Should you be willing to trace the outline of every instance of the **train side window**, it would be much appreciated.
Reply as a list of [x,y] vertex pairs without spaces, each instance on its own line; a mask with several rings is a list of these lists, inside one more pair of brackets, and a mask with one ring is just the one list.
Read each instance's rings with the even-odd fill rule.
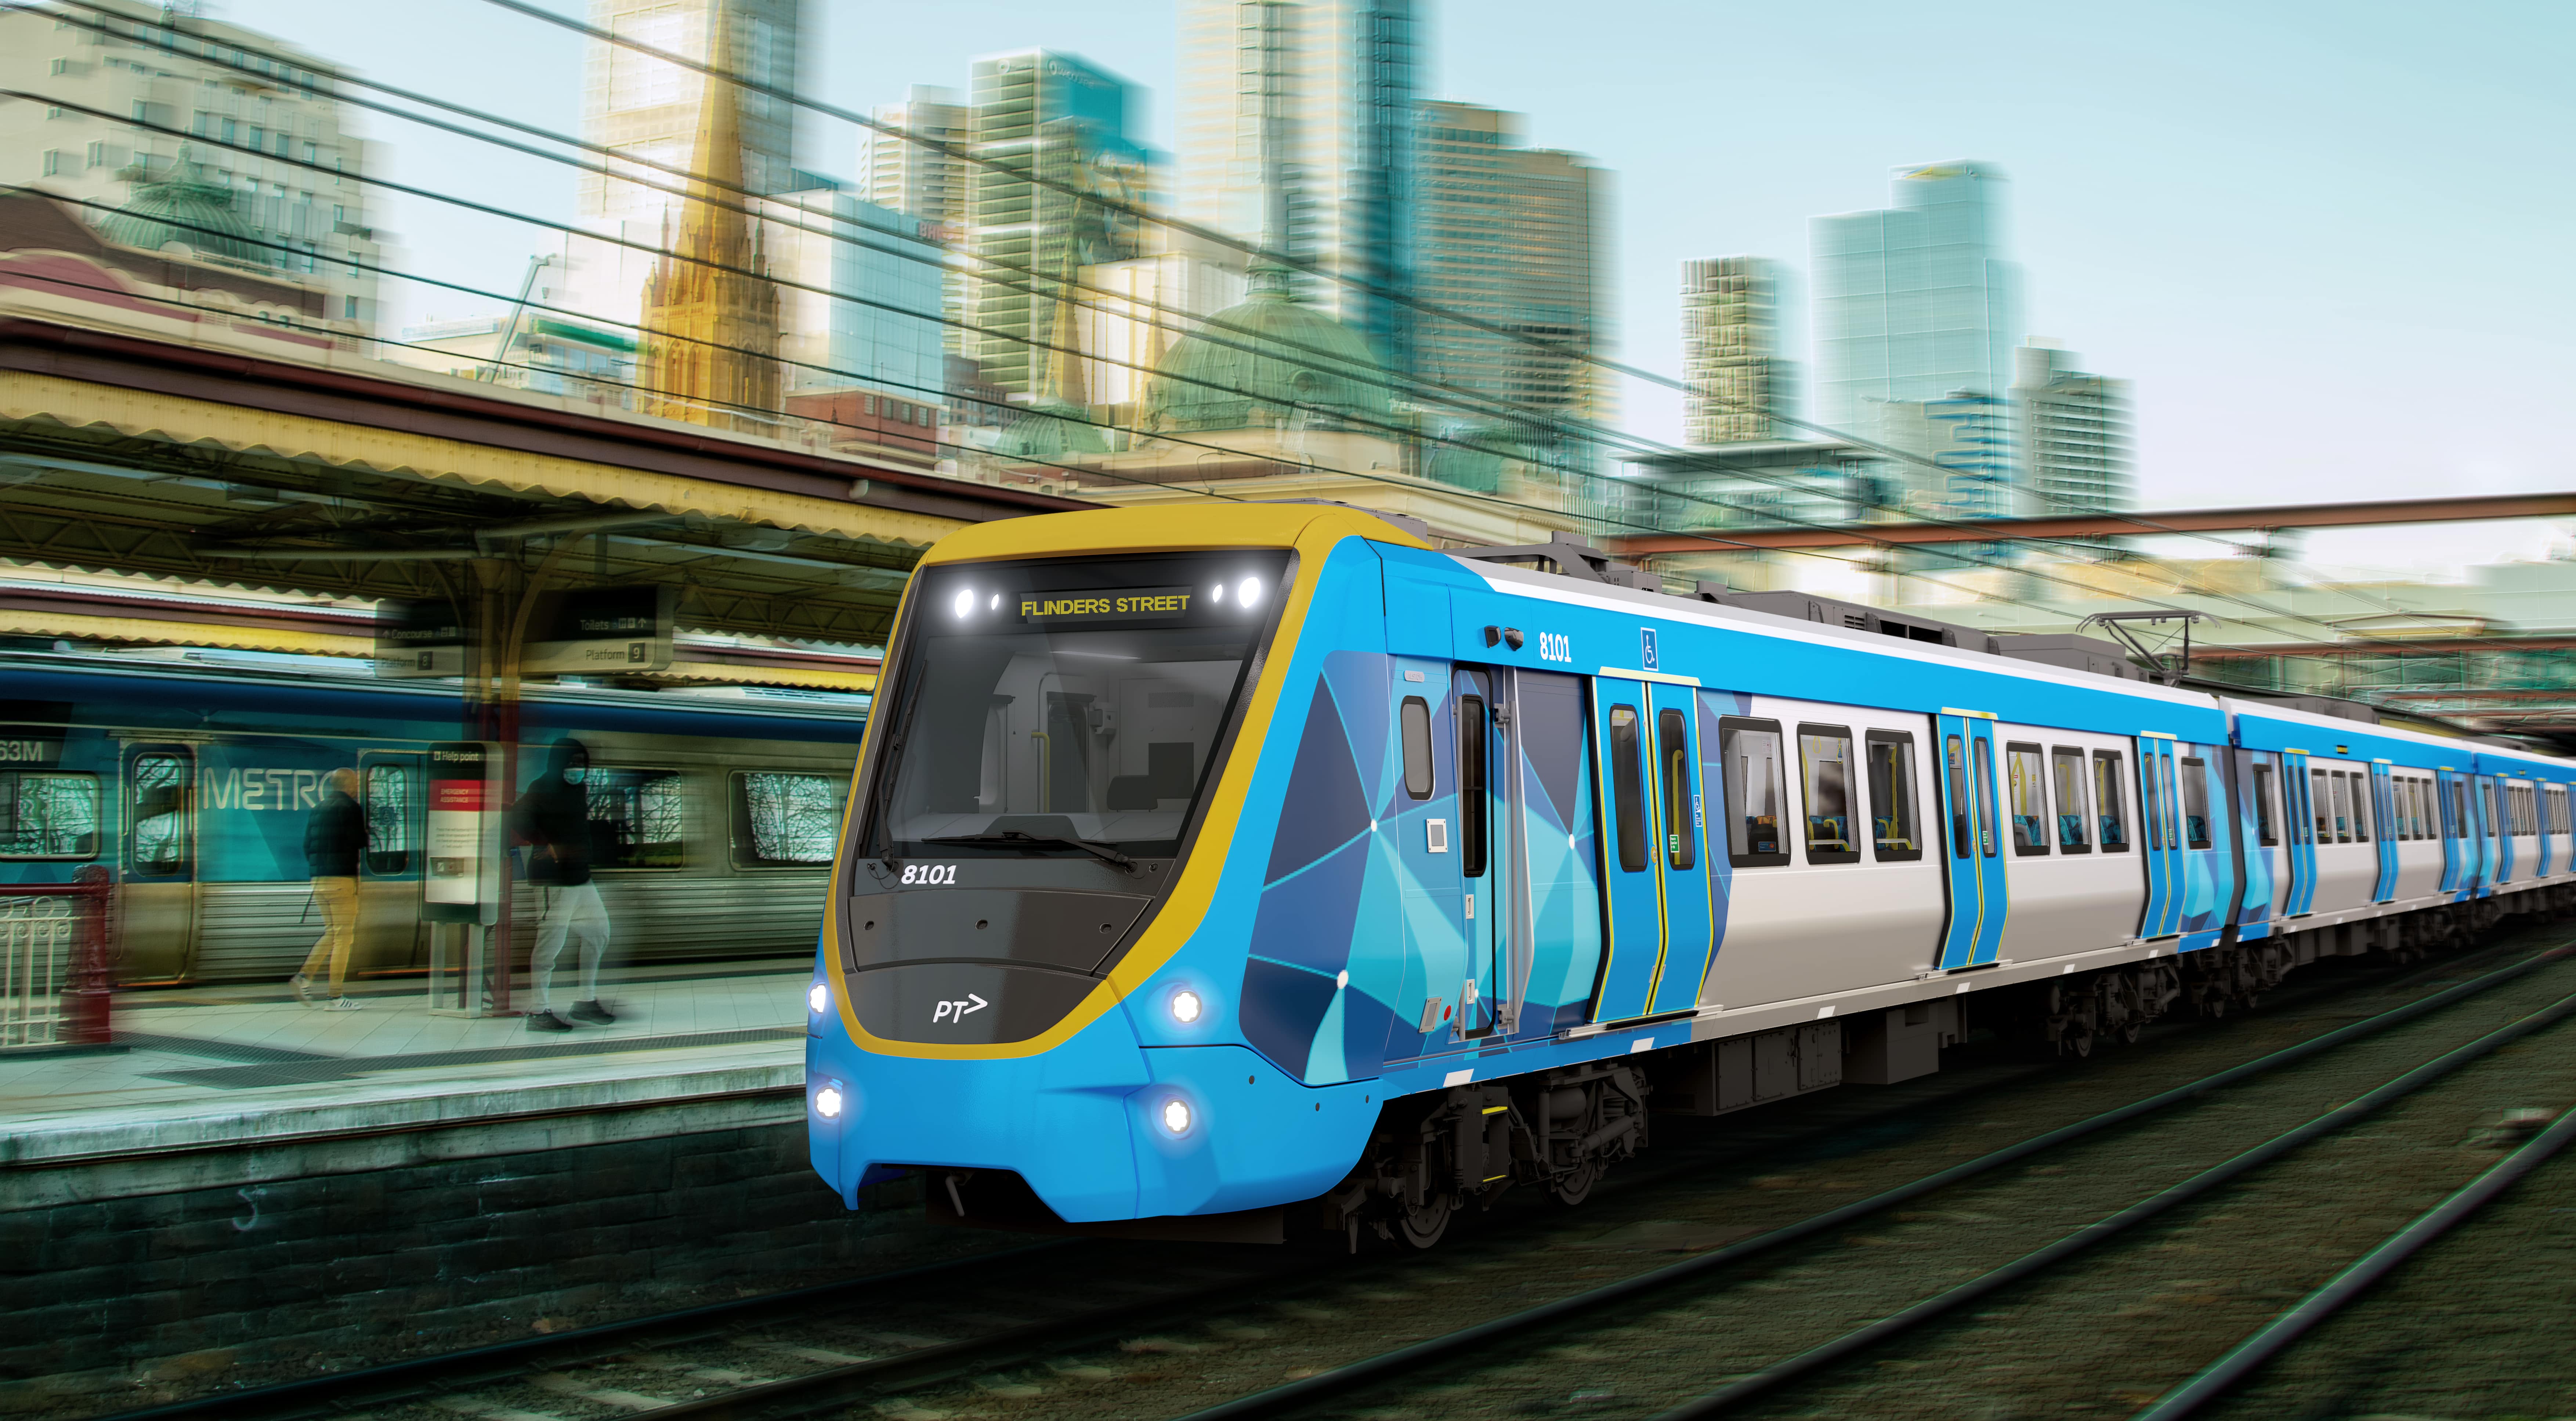
[[592,831],[592,865],[604,869],[676,869],[686,865],[687,783],[681,771],[593,766],[586,781],[588,814]]
[[1458,704],[1458,809],[1462,876],[1469,878],[1482,877],[1487,870],[1489,806],[1487,787],[1488,728],[1485,700],[1477,696],[1462,696]]
[[2184,846],[2191,849],[2208,849],[2213,843],[2208,800],[2206,762],[2201,758],[2183,757],[2178,761],[2183,819]]
[[1964,739],[1957,735],[1945,736],[1944,767],[1949,801],[1950,840],[1953,857],[1970,858],[1972,840]]
[[1798,731],[1804,801],[1806,861],[1812,864],[1839,864],[1859,861],[1858,844],[1853,840],[1852,741],[1847,727],[1800,725]]
[[361,787],[365,827],[365,856],[368,872],[381,875],[400,874],[409,870],[412,855],[413,789],[411,768],[401,763],[378,762],[367,765]]
[[194,856],[187,807],[191,767],[187,756],[150,753],[135,756],[130,764],[127,802],[132,872],[147,876],[164,876],[186,872]]
[[2315,829],[2315,843],[2326,844],[2333,842],[2334,818],[2332,790],[2328,771],[2321,769],[2311,769],[2309,773],[2311,806]]
[[100,791],[97,775],[85,773],[32,771],[0,771],[0,859],[87,860],[98,854]]
[[804,772],[735,772],[731,777],[731,847],[736,866],[752,868],[818,867],[830,863],[837,842],[846,782],[838,777]]
[[1873,828],[1874,856],[1877,861],[1918,861],[1922,854],[1918,827],[1912,735],[1904,733],[1871,730],[1865,733]]
[[2093,755],[2093,782],[2095,815],[2099,825],[2099,845],[2104,852],[2123,852],[2130,848],[2126,833],[2122,756],[2117,752],[2095,751]]
[[1737,867],[1778,866],[1791,861],[1782,826],[1785,802],[1783,733],[1779,722],[1724,716],[1720,722],[1720,753],[1731,865]]
[[1984,857],[1996,857],[1999,847],[1993,818],[1995,798],[1994,770],[1992,760],[1991,741],[1976,737],[1972,742],[1976,787],[1975,804],[1977,816],[1978,842]]
[[2006,745],[2007,780],[2013,845],[2016,855],[2042,855],[2048,853],[2051,839],[2042,753],[2038,745],[2016,743]]
[[2356,842],[2374,842],[2373,836],[2375,789],[2372,776],[2365,770],[2352,775],[2353,787],[2354,829]]
[[2075,748],[2055,747],[2051,753],[2052,786],[2056,810],[2055,830],[2059,851],[2070,854],[2090,853],[2091,849],[2086,798],[2084,751]]
[[2165,791],[2159,771],[2160,756],[2148,755],[2142,760],[2141,799],[2141,814],[2147,828],[2150,850],[2161,850],[2167,847]]
[[2333,797],[2333,819],[2336,843],[2349,843],[2353,841],[2351,789],[2349,776],[2343,772],[2330,772],[2329,787]]
[[1424,697],[1408,696],[1400,704],[1400,721],[1404,787],[1411,798],[1418,800],[1428,799],[1433,792],[1432,741],[1430,712]]
[[2465,839],[2467,835],[2467,804],[2464,784],[2455,778],[2448,784],[2449,794],[2443,798],[2443,823],[2444,837],[2450,839]]
[[1695,867],[1696,854],[1693,824],[1688,717],[1682,710],[1665,709],[1658,712],[1656,736],[1664,822],[1663,828],[1668,866],[1683,871]]
[[2274,788],[2272,768],[2267,765],[2255,765],[2251,771],[2252,799],[2258,843],[2264,847],[2276,846],[2278,842],[2277,823],[2273,801]]
[[1640,739],[1637,710],[1633,705],[1613,705],[1609,718],[1612,791],[1616,845],[1620,866],[1625,871],[1642,871],[1647,867]]

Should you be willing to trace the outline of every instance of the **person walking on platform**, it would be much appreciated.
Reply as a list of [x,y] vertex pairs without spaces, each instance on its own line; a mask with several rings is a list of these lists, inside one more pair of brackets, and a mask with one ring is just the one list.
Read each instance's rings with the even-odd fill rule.
[[[535,1007],[525,1021],[529,1030],[561,1032],[573,1029],[573,1023],[608,1024],[616,1018],[598,1001],[598,974],[612,928],[592,878],[595,832],[588,810],[588,755],[583,743],[567,737],[551,746],[544,771],[513,808],[513,837],[532,846],[527,874],[530,882],[546,886],[548,901],[540,922],[530,965]],[[578,941],[583,996],[565,1015],[554,1012],[550,990],[554,969],[568,938]]]
[[356,934],[358,910],[358,860],[365,847],[366,829],[363,811],[357,800],[360,784],[356,770],[342,766],[325,775],[320,805],[306,816],[304,847],[313,900],[321,912],[324,932],[290,982],[299,1000],[314,1005],[314,978],[327,969],[331,1010],[359,1010],[360,1002],[344,994],[344,984]]

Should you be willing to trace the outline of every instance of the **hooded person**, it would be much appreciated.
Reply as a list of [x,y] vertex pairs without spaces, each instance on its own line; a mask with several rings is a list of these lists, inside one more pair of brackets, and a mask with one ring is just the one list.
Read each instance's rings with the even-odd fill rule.
[[344,984],[356,934],[358,910],[358,862],[367,842],[364,813],[356,798],[361,785],[356,770],[341,766],[324,775],[320,802],[306,817],[304,848],[313,899],[323,918],[323,933],[290,983],[300,1001],[314,1005],[314,977],[327,969],[330,1009],[355,1011],[361,1004],[344,994]]
[[[587,749],[580,741],[566,738],[551,745],[543,771],[511,811],[513,836],[531,846],[528,880],[546,887],[547,903],[541,918],[531,960],[531,977],[535,1003],[525,1022],[530,1030],[567,1032],[575,1022],[606,1024],[616,1019],[598,1000],[598,973],[612,930],[593,879],[594,832],[589,813]],[[553,972],[568,939],[579,943],[582,996],[564,1014],[555,1011],[551,992]]]

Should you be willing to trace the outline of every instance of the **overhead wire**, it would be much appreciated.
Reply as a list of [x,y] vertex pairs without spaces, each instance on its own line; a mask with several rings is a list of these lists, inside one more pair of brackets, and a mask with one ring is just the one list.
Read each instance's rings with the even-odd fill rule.
[[[1654,496],[1737,512],[1748,512],[1777,521],[1786,521],[1795,525],[1831,530],[1841,535],[1851,536],[1856,543],[1865,544],[1875,543],[1884,548],[1901,547],[1869,535],[1866,525],[1828,524],[1796,519],[1781,519],[1775,509],[1749,508],[1729,501],[1666,486],[1644,485],[1582,470],[1563,471],[1571,477],[1603,482],[1623,490],[1642,490]],[[697,64],[682,57],[628,41],[621,37],[607,35],[603,32],[599,37],[663,60],[696,69],[710,77],[740,84],[747,88],[785,98],[800,105],[853,121],[909,142],[917,142],[942,150],[967,161],[983,161],[953,145],[942,145],[933,140],[923,139],[900,128],[799,99],[786,91],[748,81],[739,76],[727,75],[708,66]],[[645,244],[606,238],[598,234],[564,224],[547,222],[520,214],[509,213],[450,194],[443,194],[386,182],[382,180],[361,178],[366,182],[395,191],[401,191],[434,202],[443,202],[494,215],[551,227],[567,233],[615,242],[620,245],[666,257],[676,255]],[[1248,244],[1223,238],[1223,234],[1211,233],[1118,203],[1090,190],[1055,185],[1078,200],[1129,212],[1141,219],[1218,240],[1226,240],[1227,244],[1244,251],[1256,253],[1260,250]],[[545,137],[549,140],[594,148],[599,145],[584,145],[582,140],[571,139],[510,120],[408,91],[394,89],[390,86],[378,86],[380,91],[396,93],[414,101],[433,104],[446,110],[509,126]],[[2216,597],[2243,604],[2262,616],[2274,618],[2289,618],[2313,623],[2339,635],[2341,630],[2324,621],[2254,601],[2241,595],[2204,588],[2181,589],[2203,596]],[[1136,433],[1144,433],[1173,442],[1214,449],[1223,452],[1242,454],[1248,452],[1223,446],[1209,445],[1202,441],[1176,440],[1166,431],[1135,431],[1104,421],[1074,418],[1060,411],[1044,411],[1013,407],[1025,415],[1034,414],[1042,417],[1086,424],[1101,428]],[[1518,451],[1499,449],[1455,436],[1433,435],[1386,425],[1378,425],[1380,429],[1401,438],[1409,438],[1516,458]],[[2107,589],[2087,587],[2045,574],[2037,574],[2026,568],[2015,568],[1977,557],[1951,552],[1938,554],[1959,563],[2076,587],[2080,590],[2099,594]],[[164,126],[137,124],[142,127],[151,128],[184,142],[197,142],[265,159],[275,159],[279,156],[202,135],[195,135]],[[1164,481],[1125,478],[1114,471],[1102,469],[1089,465],[1059,465],[1043,459],[1030,459],[1026,462],[1080,474],[1116,478],[1123,482],[1151,483],[1167,487],[1174,486]],[[574,162],[560,155],[547,155],[538,150],[496,138],[492,135],[478,134],[459,126],[440,123],[435,125],[460,136],[483,141],[498,142],[509,148],[541,157],[553,157],[560,161]],[[1616,369],[1623,373],[1655,379],[1672,387],[1706,395],[1726,403],[1737,403],[1689,385],[1620,366],[1615,363],[1591,359],[1589,363]],[[1812,492],[1811,486],[1793,478],[1768,478],[1749,470],[1728,471],[1751,481],[1800,492]],[[1510,328],[1495,326],[1492,332],[1562,354],[1577,354],[1569,350],[1538,340]],[[1505,417],[1519,421],[1536,424],[1554,421],[1557,417],[1555,412],[1509,409]],[[1071,350],[1062,352],[1074,358],[1097,364],[1106,364],[1143,372],[1146,368],[1133,362],[1107,360],[1100,356]],[[1725,538],[1715,530],[1696,530],[1690,536],[1722,549],[1741,545]],[[835,291],[806,287],[833,298],[863,305],[885,305]],[[1643,447],[1649,442],[1617,432],[1608,432],[1608,437],[1600,442],[1616,441],[1632,447]],[[1474,318],[1440,310],[1419,302],[1411,302],[1417,307],[1444,319],[1454,317],[1475,325]],[[408,113],[387,105],[369,105],[387,114],[413,121],[423,121],[422,116]],[[1890,449],[1885,452],[1893,456],[1939,468],[1939,464],[1901,450]],[[1154,303],[1142,302],[1121,293],[1112,293],[1117,299],[1132,305],[1150,305],[1166,314],[1172,314],[1171,308]],[[2057,540],[2038,539],[2006,535],[1985,541],[2002,542],[2053,543]],[[691,181],[707,181],[700,176],[686,174],[684,170],[665,164],[653,163],[649,165],[664,171],[689,177]],[[2116,515],[2147,531],[2181,532],[2184,530],[2167,530],[2152,526],[2147,520]],[[1657,532],[1667,531],[1656,525],[1632,523],[1624,519],[1601,520],[1595,515],[1595,521],[1608,521]],[[1058,351],[1052,343],[1021,340],[1015,336],[1008,338],[1034,349]],[[1870,447],[1867,441],[1858,441],[1820,426],[1809,426],[1861,447]],[[922,317],[917,312],[890,307],[915,318],[938,320],[943,324],[956,325],[963,324],[944,317]],[[70,3],[111,15],[115,13],[85,0],[66,0]],[[1043,278],[1053,283],[1059,292],[1066,289],[1079,289],[1079,283],[1069,283],[1057,278]],[[934,400],[953,400],[953,391],[921,391]],[[1007,169],[1016,180],[1035,181],[1042,186],[1049,185],[1032,174],[1023,174]],[[1976,531],[1974,520],[1957,520],[1951,524],[1963,531]],[[747,209],[737,209],[764,221],[778,220],[775,214],[752,212]],[[1203,381],[1196,382],[1232,395],[1247,393]],[[1874,508],[1887,509],[1895,506],[1868,500],[1852,500]],[[2055,609],[2027,603],[2017,598],[2004,598],[2017,605],[2027,605],[2054,613]],[[822,233],[836,240],[851,240],[846,234],[835,231]],[[1460,394],[1473,398],[1491,398],[1467,391],[1443,391],[1443,393]],[[584,317],[584,312],[556,310],[555,314],[562,314],[579,319]],[[2155,605],[2150,598],[2132,592],[2131,599]],[[643,161],[630,155],[616,154],[617,161]],[[1350,477],[1369,478],[1373,476],[1350,471],[1340,471]],[[118,122],[131,122],[100,112],[97,116]],[[335,80],[364,83],[371,81],[354,81],[347,76],[334,75]],[[1830,558],[1826,560],[1854,564],[1854,559]],[[498,293],[480,293],[496,299],[509,299]],[[608,172],[606,168],[591,168],[583,164],[585,171]],[[218,59],[229,67],[247,69],[247,67]],[[633,178],[612,176],[616,181],[639,181]],[[1668,445],[1663,452],[1684,453],[1689,451],[1673,450]],[[1603,432],[1593,430],[1592,436],[1599,440]],[[297,164],[318,170],[319,164]],[[1022,272],[1032,280],[1038,280],[1034,273]],[[1207,325],[1203,321],[1195,329],[1203,331]],[[403,273],[386,273],[413,280]],[[1486,502],[1505,502],[1509,501],[1481,498]],[[1817,556],[1809,550],[1798,550],[1811,556]],[[504,3],[503,8],[523,8]],[[1895,575],[1908,576],[1920,575],[1899,572]],[[1927,519],[1919,521],[1942,522],[1946,520]],[[1533,511],[1554,512],[1541,507]],[[295,159],[288,157],[283,161],[297,163]],[[1529,505],[1510,505],[1516,507],[1533,508]],[[1404,388],[1390,383],[1388,388]],[[162,45],[175,51],[175,45]],[[1381,482],[1396,482],[1388,479],[1377,479]],[[1313,354],[1326,355],[1330,353],[1317,351]],[[778,282],[776,277],[763,277]],[[556,21],[561,17],[545,17]],[[682,257],[685,261],[699,259]],[[944,268],[944,263],[932,262]],[[781,282],[793,286],[802,284]],[[1181,312],[1186,319],[1194,319]],[[1936,581],[1935,585],[1948,587]],[[335,101],[342,97],[334,94]],[[984,166],[994,166],[987,161]]]

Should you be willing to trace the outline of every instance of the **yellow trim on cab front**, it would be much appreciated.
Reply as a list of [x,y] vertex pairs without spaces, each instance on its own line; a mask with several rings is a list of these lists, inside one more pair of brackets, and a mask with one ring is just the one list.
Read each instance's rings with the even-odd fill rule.
[[[1359,510],[1336,506],[1245,503],[1210,507],[1190,505],[1045,515],[973,525],[938,541],[920,565],[1059,557],[1250,548],[1287,548],[1299,555],[1296,576],[1230,756],[1221,773],[1195,844],[1160,911],[1121,963],[1064,1018],[1037,1037],[1013,1043],[952,1045],[887,1040],[870,1035],[857,1021],[838,963],[847,855],[836,858],[822,935],[835,968],[826,975],[843,1026],[858,1047],[880,1055],[935,1059],[1003,1059],[1033,1056],[1053,1049],[1093,1023],[1163,968],[1197,929],[1214,896],[1322,569],[1337,544],[1353,537],[1420,549],[1431,545]],[[872,714],[863,738],[860,766],[870,767],[883,719]],[[866,774],[854,774],[844,822],[855,827]],[[910,615],[915,578],[898,609],[898,628]],[[883,674],[898,670],[890,659]]]

